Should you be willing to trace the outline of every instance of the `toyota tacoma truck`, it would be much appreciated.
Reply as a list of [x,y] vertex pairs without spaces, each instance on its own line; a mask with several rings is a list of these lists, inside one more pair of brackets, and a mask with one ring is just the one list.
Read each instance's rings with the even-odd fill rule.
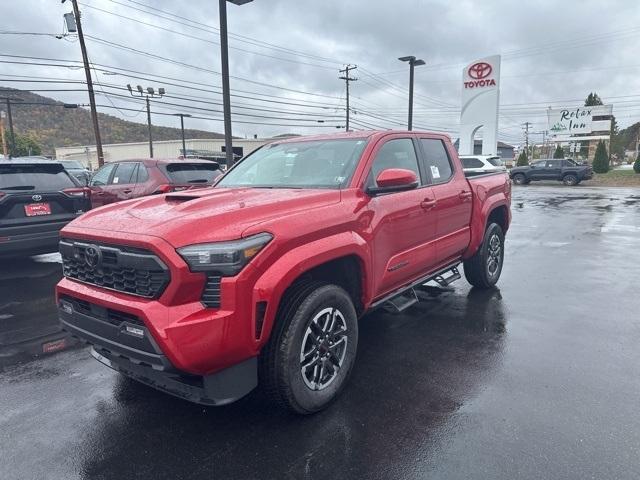
[[204,405],[222,405],[243,397],[260,384],[274,402],[297,413],[308,414],[324,409],[344,389],[356,359],[359,318],[380,306],[400,312],[417,302],[416,289],[433,280],[444,286],[459,278],[462,263],[467,280],[476,287],[491,288],[498,280],[503,265],[504,237],[510,223],[511,183],[504,171],[467,179],[449,137],[433,133],[373,131],[280,140],[270,143],[239,161],[213,187],[126,201],[90,211],[62,229],[60,245],[64,277],[57,286],[57,302],[63,328],[91,345],[94,358],[127,376],[168,393]]
[[510,176],[515,184],[519,185],[528,184],[532,181],[547,180],[563,181],[564,185],[571,186],[578,185],[581,181],[591,179],[593,175],[592,167],[588,165],[580,165],[570,159],[544,159],[533,161],[530,165],[526,166],[515,167],[510,170]]

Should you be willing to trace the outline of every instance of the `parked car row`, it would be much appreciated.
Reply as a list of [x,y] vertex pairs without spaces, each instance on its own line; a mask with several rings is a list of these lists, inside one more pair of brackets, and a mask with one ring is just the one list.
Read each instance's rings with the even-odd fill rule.
[[166,193],[211,186],[216,179],[223,174],[217,163],[204,160],[167,160],[151,159],[129,160],[108,163],[92,175],[77,162],[63,161],[59,162],[39,157],[23,157],[10,160],[0,160],[0,256],[13,255],[34,255],[58,250],[59,231],[70,221],[92,208],[148,195]]

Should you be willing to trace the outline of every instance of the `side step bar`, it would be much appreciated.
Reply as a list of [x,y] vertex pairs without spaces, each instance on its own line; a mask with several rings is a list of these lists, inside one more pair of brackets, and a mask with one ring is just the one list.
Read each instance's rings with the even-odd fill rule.
[[436,277],[432,279],[442,287],[446,287],[455,281],[460,279],[461,275],[458,270],[457,265],[449,270],[450,274],[449,276],[445,277],[444,274],[436,276]]
[[376,301],[371,305],[371,309],[375,309],[383,306],[387,306],[394,312],[399,313],[419,302],[415,289],[432,280],[437,282],[440,286],[445,287],[462,277],[457,268],[461,262],[456,262],[436,272],[423,277],[403,287]]

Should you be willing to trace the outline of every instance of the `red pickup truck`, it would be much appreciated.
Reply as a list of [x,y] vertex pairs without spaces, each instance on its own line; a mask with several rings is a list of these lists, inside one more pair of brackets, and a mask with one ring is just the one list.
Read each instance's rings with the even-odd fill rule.
[[495,285],[502,270],[504,237],[510,223],[510,180],[504,172],[467,178],[449,137],[433,133],[376,131],[288,139],[268,144],[241,160],[216,183],[215,187],[132,200],[92,210],[62,229],[60,247],[65,278],[57,285],[58,310],[65,330],[93,345],[92,354],[97,360],[143,383],[194,402],[211,405],[229,404],[260,384],[277,404],[304,415],[325,408],[344,388],[356,358],[359,317],[382,305],[400,312],[418,301],[414,290],[432,279],[444,286],[461,277],[457,269],[462,262],[468,282],[485,289]]

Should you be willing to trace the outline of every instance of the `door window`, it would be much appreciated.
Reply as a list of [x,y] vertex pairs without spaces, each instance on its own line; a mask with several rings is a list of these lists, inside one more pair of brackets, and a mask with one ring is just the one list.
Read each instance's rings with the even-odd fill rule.
[[562,160],[549,160],[551,161],[547,161],[546,166],[548,168],[561,168],[562,164]]
[[135,183],[136,175],[136,171],[138,164],[135,162],[125,162],[123,163],[119,163],[115,172],[112,179],[111,184],[128,184]]
[[136,183],[142,183],[146,182],[149,178],[149,175],[146,167],[144,164],[140,163],[138,167],[137,174],[137,179]]
[[372,166],[371,173],[372,178],[371,183],[373,183],[381,171],[391,168],[405,169],[413,171],[418,179],[419,184],[422,185],[418,163],[413,141],[408,139],[394,139],[386,142],[377,153]]
[[104,166],[96,172],[93,176],[91,180],[91,186],[102,186],[107,185],[109,179],[112,172],[115,167],[115,164],[109,164]]
[[453,174],[453,169],[443,141],[438,139],[420,139],[424,151],[427,169],[426,169],[431,175],[433,185],[434,184],[445,183],[450,179]]

